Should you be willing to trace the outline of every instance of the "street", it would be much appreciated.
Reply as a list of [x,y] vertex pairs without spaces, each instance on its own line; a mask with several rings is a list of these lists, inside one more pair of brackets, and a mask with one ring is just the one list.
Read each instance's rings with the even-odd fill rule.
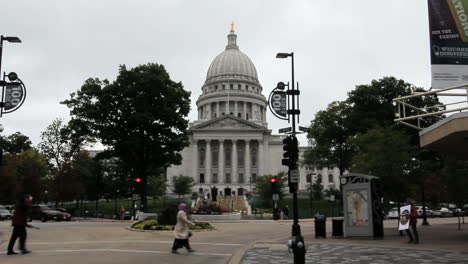
[[[11,230],[9,221],[0,222],[0,263],[16,264],[91,263],[220,263],[292,263],[292,256],[285,245],[290,233],[291,225],[290,221],[278,222],[267,220],[214,223],[216,230],[196,232],[189,242],[197,252],[189,254],[182,248],[177,256],[169,252],[173,241],[173,231],[142,232],[127,230],[130,223],[110,222],[45,222],[33,221],[33,225],[41,229],[28,229],[28,248],[33,251],[31,254],[10,256],[6,256],[6,249]],[[351,262],[362,263],[395,263],[417,258],[426,263],[468,263],[468,235],[466,223],[461,230],[457,230],[456,217],[445,219],[430,219],[432,226],[420,227],[421,245],[408,245],[406,237],[400,237],[395,230],[395,220],[386,221],[386,235],[384,240],[361,239],[357,240],[343,239],[314,239],[314,222],[302,222],[301,227],[305,237],[308,250],[306,258],[307,263],[347,263]],[[330,223],[327,223],[327,232],[331,231]]]

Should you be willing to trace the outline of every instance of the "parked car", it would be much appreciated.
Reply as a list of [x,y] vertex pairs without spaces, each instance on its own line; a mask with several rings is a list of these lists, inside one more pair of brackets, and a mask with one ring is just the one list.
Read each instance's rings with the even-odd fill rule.
[[11,212],[3,208],[0,208],[0,220],[4,220],[11,219],[13,216]]
[[40,220],[43,222],[47,222],[45,221],[52,220],[61,221],[62,219],[62,213],[59,211],[53,209],[45,205],[33,205],[32,207],[30,220]]
[[390,209],[387,215],[388,218],[391,219],[396,219],[400,216],[397,215],[399,215],[398,208],[396,207],[391,209]]
[[72,217],[70,213],[69,212],[68,213],[66,209],[62,208],[55,208],[53,209],[58,211],[61,212],[62,216],[61,220],[68,221],[70,221]]
[[449,217],[453,216],[453,214],[449,209],[445,207],[440,207],[442,208],[439,208],[435,210],[433,210],[433,216],[436,217]]
[[463,210],[460,208],[451,208],[449,209],[453,214],[453,216],[458,216],[458,215],[462,216],[462,214]]
[[[423,217],[423,206],[415,206],[417,209],[418,217]],[[433,215],[433,211],[426,206],[425,208],[426,210],[426,216],[428,217],[432,217]]]

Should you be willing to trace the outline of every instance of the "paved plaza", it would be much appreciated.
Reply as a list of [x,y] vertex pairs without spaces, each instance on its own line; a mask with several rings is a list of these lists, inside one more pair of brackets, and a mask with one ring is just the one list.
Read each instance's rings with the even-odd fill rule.
[[[375,263],[386,263],[390,264],[411,263],[448,263],[452,264],[461,263],[468,263],[468,253],[460,253],[443,251],[415,249],[411,248],[390,248],[380,247],[358,246],[342,244],[309,243],[307,247],[306,263],[337,264],[354,263],[366,264]],[[242,260],[242,264],[252,264],[269,263],[273,264],[288,263],[293,263],[292,255],[285,250],[286,246],[283,244],[258,243],[254,248],[247,250]]]
[[[286,245],[291,229],[291,221],[254,220],[246,221],[239,221],[211,223],[217,229],[213,231],[195,232],[190,242],[196,252],[189,254],[183,249],[179,255],[170,254],[170,250],[173,240],[173,233],[169,231],[138,232],[127,229],[131,222],[43,222],[33,221],[33,224],[41,229],[29,229],[28,248],[34,252],[26,255],[7,256],[5,253],[11,230],[10,221],[0,222],[0,264],[42,264],[67,263],[78,264],[101,263],[105,264],[126,263],[179,263],[184,264],[201,263],[245,263],[294,263]],[[361,239],[357,240],[330,238],[331,224],[327,223],[328,238],[324,239],[315,239],[313,221],[300,222],[307,247],[306,263],[399,263],[411,261],[411,263],[468,263],[468,224],[461,225],[462,230],[457,230],[456,218],[448,219],[430,219],[431,226],[419,226],[421,241],[419,245],[407,244],[407,238],[396,231],[396,221],[386,221],[385,240]]]

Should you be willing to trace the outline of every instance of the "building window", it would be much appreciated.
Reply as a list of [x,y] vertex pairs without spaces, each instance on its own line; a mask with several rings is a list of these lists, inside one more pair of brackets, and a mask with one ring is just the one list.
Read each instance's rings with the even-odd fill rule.
[[226,168],[230,168],[231,166],[231,149],[227,148],[225,152],[225,162]]
[[205,166],[205,150],[203,149],[200,150],[199,159],[199,166],[200,168],[204,168]]
[[218,183],[218,174],[217,173],[213,173],[212,176],[212,183]]
[[241,118],[241,113],[238,113],[238,117]]
[[328,181],[329,183],[333,183],[334,182],[334,178],[332,174],[329,174],[328,177]]
[[253,168],[256,168],[257,166],[257,149],[255,148],[253,148],[251,152],[251,164]]
[[231,183],[231,177],[230,173],[226,173],[226,176],[225,183]]
[[248,92],[249,87],[247,84],[245,87],[245,88]]
[[199,183],[205,183],[205,177],[203,173],[202,172],[199,176]]
[[307,174],[306,177],[306,181],[307,183],[311,183],[312,174]]
[[251,182],[255,184],[257,180],[257,175],[258,174],[254,173],[253,172]]
[[244,166],[244,149],[243,147],[239,147],[238,150],[238,166],[239,168],[243,168]]
[[218,150],[216,149],[212,151],[212,167],[214,168],[218,168],[218,162],[219,164],[218,160],[219,156],[218,158]]
[[239,173],[238,176],[239,176],[238,179],[238,183],[244,183],[244,177],[243,173]]
[[249,114],[247,112],[246,116],[246,120],[249,120]]
[[215,91],[219,90],[218,89],[218,86],[216,84],[215,86]]
[[317,182],[320,183],[322,182],[322,176],[323,175],[319,174],[317,176]]
[[238,84],[238,90],[241,90],[241,86],[242,85]]
[[222,115],[225,115],[225,112],[222,112]]
[[230,90],[233,90],[233,86],[235,85],[231,84],[230,85]]
[[223,83],[222,87],[222,90],[225,90],[225,85]]

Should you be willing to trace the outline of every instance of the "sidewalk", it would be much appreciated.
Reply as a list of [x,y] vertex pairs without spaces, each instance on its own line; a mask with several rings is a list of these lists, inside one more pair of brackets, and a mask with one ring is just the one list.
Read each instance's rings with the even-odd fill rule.
[[[362,263],[400,263],[404,261],[410,261],[417,257],[425,261],[416,263],[468,263],[468,219],[464,219],[466,224],[461,224],[461,230],[458,230],[458,218],[435,218],[428,219],[431,226],[421,226],[418,220],[418,231],[420,238],[420,244],[407,244],[408,239],[404,231],[401,237],[397,228],[397,220],[386,220],[384,224],[385,228],[385,234],[384,239],[365,239],[331,238],[331,219],[327,223],[327,238],[316,239],[314,232],[310,232],[310,228],[302,228],[307,250],[306,263],[325,263],[345,263],[353,262]],[[281,239],[266,241],[257,241],[244,248],[244,252],[233,257],[231,263],[292,263],[293,255],[289,253],[286,244],[290,237],[285,237]],[[280,222],[293,222],[287,219]],[[306,220],[301,222],[312,222],[314,220]]]

